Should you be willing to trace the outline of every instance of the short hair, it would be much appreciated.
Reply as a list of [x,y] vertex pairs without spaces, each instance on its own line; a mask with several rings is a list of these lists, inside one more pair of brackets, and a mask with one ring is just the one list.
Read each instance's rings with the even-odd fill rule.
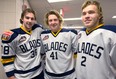
[[45,23],[48,27],[48,19],[49,15],[53,15],[52,14],[57,16],[58,19],[61,25],[63,22],[63,18],[60,13],[56,10],[50,10],[49,12],[45,14],[45,19],[44,17]]
[[36,19],[35,11],[29,8],[28,8],[24,10],[21,15],[20,22],[22,25],[23,23],[23,21],[22,20],[27,13],[33,13],[34,15],[35,21]]
[[103,14],[102,9],[99,2],[98,1],[94,1],[88,0],[87,1],[83,3],[81,10],[82,8],[82,10],[89,5],[95,5],[97,8],[98,10],[98,14],[99,13],[101,17],[99,21],[99,24],[103,24],[104,23],[103,20]]

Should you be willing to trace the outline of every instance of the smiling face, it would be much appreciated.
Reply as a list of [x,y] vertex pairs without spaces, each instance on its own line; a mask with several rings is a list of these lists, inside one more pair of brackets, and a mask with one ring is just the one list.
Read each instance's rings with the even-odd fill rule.
[[56,32],[60,31],[62,27],[63,21],[63,19],[59,12],[56,10],[50,10],[49,12],[45,14],[45,18],[43,19],[46,21],[44,21],[46,25],[50,28],[51,31],[55,33]]
[[91,29],[97,26],[98,24],[99,26],[99,21],[101,17],[98,11],[98,9],[96,5],[89,5],[85,7],[82,11],[82,20],[84,24],[87,29]]
[[22,20],[23,22],[23,27],[28,31],[29,31],[33,28],[32,27],[35,23],[35,17],[33,13],[26,13],[23,18]]
[[60,30],[61,24],[57,16],[53,14],[52,14],[48,16],[48,25],[51,31],[56,32],[59,30]]

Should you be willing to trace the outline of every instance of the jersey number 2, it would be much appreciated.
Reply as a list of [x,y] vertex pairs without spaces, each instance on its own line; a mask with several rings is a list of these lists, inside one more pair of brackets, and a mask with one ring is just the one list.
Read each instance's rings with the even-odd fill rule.
[[85,61],[86,63],[86,58],[87,57],[83,56],[82,57],[81,65],[85,67],[86,66]]

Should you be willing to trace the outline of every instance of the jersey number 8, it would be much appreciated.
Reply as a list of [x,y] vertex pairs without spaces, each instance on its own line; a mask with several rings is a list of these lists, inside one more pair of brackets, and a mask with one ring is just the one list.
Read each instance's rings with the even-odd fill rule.
[[4,54],[9,54],[9,47],[8,46],[4,46]]

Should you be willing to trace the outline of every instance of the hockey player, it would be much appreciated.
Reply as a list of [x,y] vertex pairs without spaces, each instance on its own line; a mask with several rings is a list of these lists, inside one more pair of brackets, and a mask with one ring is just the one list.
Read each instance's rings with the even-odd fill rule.
[[103,16],[102,9],[99,2],[95,1],[86,1],[82,6],[82,22],[84,23],[85,27],[85,28],[81,30],[78,34],[78,41],[77,52],[78,54],[76,66],[77,78],[80,79],[116,79],[116,74],[114,72],[116,68],[116,59],[115,61],[116,55],[116,26],[112,25],[104,25],[103,22]]
[[75,52],[76,55],[76,44],[77,38],[76,40],[77,35],[77,31],[72,29],[73,30],[69,29],[66,29],[62,28],[62,26],[63,20],[60,14],[56,10],[52,10],[48,12],[45,16],[45,22],[50,29],[51,30],[44,31],[42,32],[41,37],[44,47],[46,57],[45,60],[45,79],[76,79],[76,77],[74,65],[74,60],[73,56]]
[[35,13],[34,11],[30,9],[27,9],[22,12],[20,21],[22,25],[21,26],[20,28],[13,29],[10,31],[4,33],[1,38],[2,42],[2,61],[6,74],[8,78],[9,79],[44,79],[43,70],[41,63],[41,57],[40,53],[41,53],[42,46],[40,38],[40,34],[43,30],[41,25],[39,25],[35,24],[36,18]]

